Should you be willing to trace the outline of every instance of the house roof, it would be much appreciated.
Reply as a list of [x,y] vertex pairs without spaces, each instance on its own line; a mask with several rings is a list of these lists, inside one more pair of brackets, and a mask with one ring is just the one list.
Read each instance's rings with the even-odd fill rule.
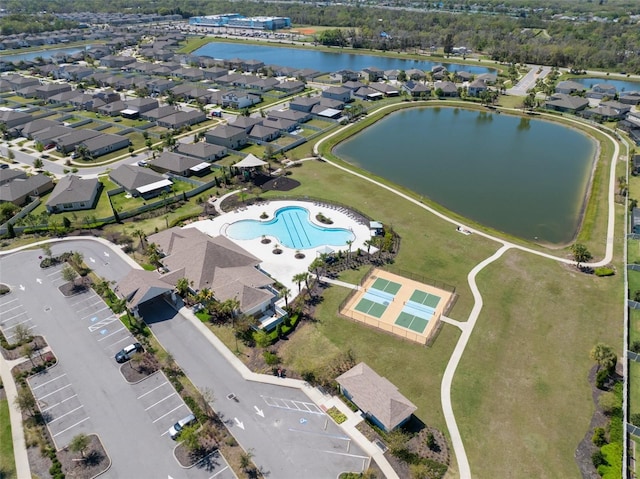
[[240,127],[238,128],[248,129],[252,127],[263,122],[263,118],[246,117],[241,115],[237,116],[231,125],[234,127]]
[[132,165],[122,164],[108,175],[113,181],[120,185],[128,191],[134,190],[144,186],[158,182],[165,179],[164,176],[149,169]]
[[169,283],[165,282],[157,272],[144,270],[132,269],[124,278],[119,281],[114,290],[121,297],[126,299],[129,307],[133,308],[146,301],[150,300],[167,292],[172,291],[173,287]]
[[99,183],[97,178],[90,178],[86,179],[73,175],[68,175],[61,178],[55,186],[46,203],[47,206],[54,206],[59,204],[89,201],[91,200]]
[[361,410],[379,420],[387,430],[392,430],[401,423],[418,408],[399,392],[396,386],[385,378],[380,376],[365,363],[361,362],[348,371],[336,378],[341,387],[347,390],[353,401]]
[[546,105],[550,105],[556,107],[572,110],[577,110],[583,108],[588,105],[589,102],[588,99],[576,96],[572,96],[567,94],[554,94],[546,103]]
[[21,170],[15,169],[7,168],[5,169],[0,169],[0,184],[3,184],[14,179],[19,178],[28,178],[25,172]]
[[109,145],[117,144],[123,141],[128,141],[127,138],[119,135],[111,134],[101,134],[101,135],[93,137],[83,141],[83,143],[90,151],[94,151]]
[[182,172],[198,166],[202,163],[201,160],[187,156],[185,156],[170,152],[163,152],[159,157],[151,161],[150,165],[173,172]]
[[38,174],[25,178],[16,178],[0,186],[0,202],[2,201],[13,202],[34,191],[44,187],[52,183],[51,179],[47,176],[43,174]]
[[205,142],[199,142],[191,144],[179,143],[175,151],[182,154],[202,159],[218,155],[224,152],[226,148],[221,146]]
[[232,125],[220,125],[206,132],[207,135],[209,135],[220,138],[231,138],[237,135],[245,134],[245,130]]

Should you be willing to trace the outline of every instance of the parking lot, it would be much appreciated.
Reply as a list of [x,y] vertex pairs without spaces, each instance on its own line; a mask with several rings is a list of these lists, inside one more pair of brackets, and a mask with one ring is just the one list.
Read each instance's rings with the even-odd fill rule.
[[17,342],[16,334],[17,334],[16,328],[22,324],[22,328],[30,334],[37,334],[36,325],[18,298],[13,298],[9,295],[3,297],[0,301],[0,327],[5,337],[9,343],[13,343]]
[[80,433],[89,434],[95,430],[86,411],[64,370],[61,366],[56,366],[28,379],[28,382],[58,451],[70,443],[73,437]]

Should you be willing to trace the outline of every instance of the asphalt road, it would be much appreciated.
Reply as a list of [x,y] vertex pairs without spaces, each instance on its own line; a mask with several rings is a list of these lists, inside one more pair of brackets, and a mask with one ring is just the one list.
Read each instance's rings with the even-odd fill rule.
[[[245,381],[240,375],[191,323],[160,299],[141,308],[141,313],[158,339],[173,356],[198,388],[212,390],[216,399],[212,406],[224,420],[232,433],[243,447],[253,451],[255,464],[272,477],[280,479],[321,478],[333,479],[345,471],[362,471],[368,464],[368,457],[341,429],[300,390],[255,382]],[[227,398],[232,393],[237,400]]]
[[[31,250],[5,256],[0,259],[0,281],[10,285],[12,292],[0,299],[0,322],[3,328],[11,328],[17,321],[32,326],[32,333],[44,336],[59,360],[57,365],[44,374],[30,379],[41,408],[49,415],[49,427],[58,447],[64,447],[76,433],[98,433],[113,463],[107,475],[112,478],[208,478],[214,473],[209,467],[182,469],[173,456],[174,442],[167,437],[166,430],[187,411],[182,402],[163,383],[162,378],[150,378],[135,386],[126,383],[113,356],[117,351],[133,340],[121,323],[115,319],[104,303],[91,292],[65,298],[57,288],[65,282],[61,276],[61,266],[42,270],[39,266],[42,250]],[[86,256],[100,252],[95,245],[87,241],[76,244],[63,243],[53,246],[54,252],[64,249],[81,250]],[[128,265],[121,258],[103,266],[114,279],[121,276]],[[222,460],[218,460],[219,478],[233,477]],[[149,394],[143,389],[146,381],[159,381]]]

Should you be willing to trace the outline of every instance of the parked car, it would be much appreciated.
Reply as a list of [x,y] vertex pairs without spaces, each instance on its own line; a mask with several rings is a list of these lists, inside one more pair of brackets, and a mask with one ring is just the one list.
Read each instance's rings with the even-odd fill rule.
[[189,413],[189,415],[181,419],[177,422],[170,428],[168,432],[172,440],[176,440],[180,434],[181,431],[186,427],[194,423],[196,419],[195,415]]
[[123,363],[131,359],[132,355],[138,352],[142,352],[143,349],[140,343],[136,342],[129,345],[124,348],[118,352],[115,356],[115,360],[119,363]]
[[9,164],[5,163],[0,163],[0,169],[7,169],[9,168]]

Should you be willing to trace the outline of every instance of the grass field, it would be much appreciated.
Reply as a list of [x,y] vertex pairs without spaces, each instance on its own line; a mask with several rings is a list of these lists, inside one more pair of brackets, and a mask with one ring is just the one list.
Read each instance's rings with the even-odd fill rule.
[[484,298],[484,307],[454,379],[453,388],[454,408],[474,477],[482,478],[581,477],[573,458],[575,449],[588,429],[593,407],[587,375],[593,363],[589,358],[589,351],[596,342],[602,341],[615,347],[620,343],[622,306],[619,299],[623,275],[604,278],[581,274],[573,268],[515,251],[511,251],[479,274],[478,283]]
[[629,417],[633,414],[640,413],[640,363],[633,361],[629,361]]
[[16,472],[14,458],[13,446],[9,416],[9,411],[8,402],[5,398],[0,401],[0,476],[4,479],[14,479],[17,477]]

